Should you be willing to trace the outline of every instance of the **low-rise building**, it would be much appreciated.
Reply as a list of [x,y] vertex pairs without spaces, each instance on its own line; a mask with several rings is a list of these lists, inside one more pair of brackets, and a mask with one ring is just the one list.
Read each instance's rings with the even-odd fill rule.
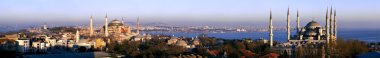
[[26,38],[22,38],[24,39],[20,39],[16,40],[18,44],[19,49],[18,50],[23,53],[28,52],[30,47],[30,40]]

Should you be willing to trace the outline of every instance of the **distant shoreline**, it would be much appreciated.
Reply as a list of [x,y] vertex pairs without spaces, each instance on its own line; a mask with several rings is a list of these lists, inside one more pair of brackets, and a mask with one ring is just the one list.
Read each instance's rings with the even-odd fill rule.
[[[355,39],[367,42],[380,42],[380,29],[368,29],[350,28],[342,28],[338,30],[338,37],[348,39]],[[269,38],[268,33],[267,31],[262,31],[264,32],[258,31],[250,31],[246,32],[235,32],[217,33],[208,33],[209,37],[223,38],[226,39],[240,39],[247,38],[258,39],[262,38],[265,39]],[[163,32],[164,36],[165,35],[173,36],[171,35],[177,36],[194,37],[203,33],[193,33],[175,32]],[[274,37],[275,41],[284,42],[287,40],[285,39],[281,39],[286,37],[286,31],[275,31],[274,33]],[[0,30],[0,35],[4,35],[4,33],[16,31],[18,30]],[[141,33],[156,34],[160,34],[160,32],[156,31],[149,31],[147,32],[143,32]],[[293,35],[297,33],[293,32],[291,34]],[[19,30],[21,30],[20,28]]]
[[[350,39],[354,39],[363,41],[368,42],[380,42],[380,30],[376,29],[362,29],[364,30],[356,29],[347,29],[343,30],[338,30],[338,36],[339,38]],[[254,31],[252,32],[235,32],[217,33],[208,33],[209,38],[210,37],[213,37],[227,39],[241,39],[245,38],[258,39],[262,38],[265,39],[269,39],[268,32],[260,32]],[[201,34],[202,33],[192,33],[174,32],[163,32],[161,33],[165,35],[172,36],[180,36],[191,37],[195,37]],[[275,31],[274,34],[274,39],[275,41],[284,42],[286,41],[286,31]],[[161,34],[160,32],[146,32],[144,33],[153,34]],[[297,34],[295,32],[291,32],[291,35]]]

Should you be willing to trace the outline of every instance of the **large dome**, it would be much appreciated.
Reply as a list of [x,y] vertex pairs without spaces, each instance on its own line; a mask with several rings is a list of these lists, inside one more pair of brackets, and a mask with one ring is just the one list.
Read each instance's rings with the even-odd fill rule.
[[321,26],[318,22],[312,21],[308,23],[305,27],[308,28],[312,28],[321,27]]
[[311,30],[307,30],[309,31],[306,31],[304,35],[308,35],[313,36],[317,35],[317,32]]
[[123,22],[115,19],[116,20],[112,20],[109,24],[109,26],[123,26]]

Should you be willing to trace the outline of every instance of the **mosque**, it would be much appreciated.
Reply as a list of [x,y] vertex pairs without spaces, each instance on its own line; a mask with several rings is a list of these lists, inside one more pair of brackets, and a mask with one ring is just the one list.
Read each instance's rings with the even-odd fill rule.
[[[334,14],[331,7],[330,14],[328,16],[329,12],[327,8],[326,15],[326,23],[325,27],[321,26],[320,23],[319,23],[315,21],[314,20],[307,23],[306,26],[302,27],[300,27],[300,22],[299,13],[297,10],[297,18],[296,22],[297,22],[296,30],[297,34],[292,36],[290,34],[290,18],[289,9],[288,7],[287,18],[287,43],[291,45],[296,45],[313,44],[329,44],[330,42],[334,42],[337,38],[337,31],[336,16],[336,12],[334,9]],[[270,31],[269,37],[270,35],[270,46],[273,46],[273,32],[272,19],[272,15],[270,11],[270,23],[269,27]],[[332,17],[333,16],[335,17]]]
[[[139,35],[140,28],[139,19],[140,18],[137,18],[136,31],[134,32],[131,31],[132,27],[128,25],[124,24],[123,20],[113,19],[112,21],[108,22],[108,17],[106,14],[105,18],[105,22],[103,26],[101,27],[99,31],[94,30],[93,25],[93,19],[91,15],[90,20],[90,28],[88,29],[84,29],[81,31],[85,33],[81,33],[78,29],[76,32],[74,38],[75,36],[75,45],[79,47],[86,47],[87,49],[91,48],[95,48],[98,49],[103,50],[106,45],[112,41],[116,41],[120,43],[121,41],[126,40],[130,40],[132,39],[136,41],[137,40],[141,40],[150,39],[149,37],[145,37],[150,35],[148,35],[142,34],[144,35]],[[86,36],[80,36],[80,34],[84,35]],[[45,29],[47,28],[45,27],[44,27]],[[83,37],[85,38],[80,38]]]
[[[132,37],[140,35],[139,34],[140,29],[139,18],[137,18],[136,31],[134,32],[130,31],[132,30],[132,27],[128,25],[124,24],[123,20],[113,19],[112,21],[108,22],[108,17],[106,14],[105,19],[105,21],[104,26],[102,26],[98,34],[96,35],[100,35],[98,36],[109,38],[104,40],[110,41],[111,40],[119,41],[126,40],[130,40]],[[94,36],[95,35],[94,32],[92,19],[92,15],[91,17],[90,22],[90,29],[89,33],[90,36]]]

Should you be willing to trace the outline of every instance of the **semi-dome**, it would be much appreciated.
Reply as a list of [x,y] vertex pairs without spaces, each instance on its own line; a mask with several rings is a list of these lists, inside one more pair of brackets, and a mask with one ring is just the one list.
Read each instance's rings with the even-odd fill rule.
[[321,26],[318,22],[314,21],[309,22],[305,27],[308,28],[312,28],[321,27]]
[[116,20],[112,20],[109,24],[109,26],[123,26],[123,22],[115,19]]

